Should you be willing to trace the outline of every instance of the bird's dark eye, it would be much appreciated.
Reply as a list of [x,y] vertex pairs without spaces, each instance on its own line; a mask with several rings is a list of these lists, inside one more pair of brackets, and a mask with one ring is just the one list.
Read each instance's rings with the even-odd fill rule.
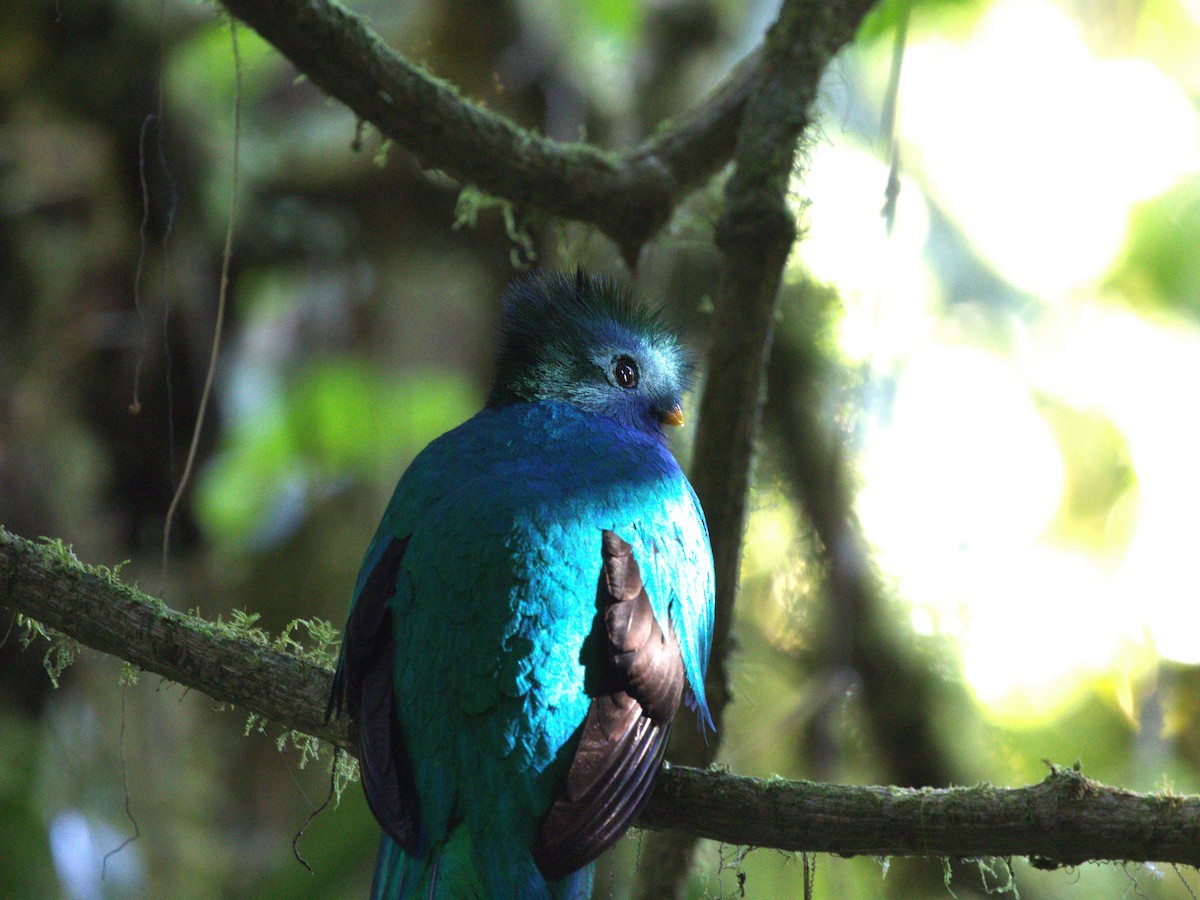
[[639,379],[639,374],[636,362],[628,356],[623,355],[616,358],[613,371],[614,377],[618,385],[626,389],[632,389],[637,387]]

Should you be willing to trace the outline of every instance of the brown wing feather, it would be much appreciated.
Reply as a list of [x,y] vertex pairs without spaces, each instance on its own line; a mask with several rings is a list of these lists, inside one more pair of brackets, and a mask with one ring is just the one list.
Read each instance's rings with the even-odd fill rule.
[[359,761],[363,787],[370,808],[383,829],[400,845],[411,850],[417,843],[419,809],[412,770],[399,725],[392,678],[394,658],[391,601],[395,594],[400,564],[409,540],[392,538],[384,548],[355,600],[344,634],[342,650],[326,712],[326,721],[345,708],[358,727]]
[[602,565],[598,590],[599,623],[604,651],[599,681],[606,691],[593,698],[564,784],[541,826],[533,856],[548,879],[555,880],[587,864],[620,838],[648,798],[662,760],[671,720],[680,702],[684,684],[684,670],[678,642],[668,622],[665,632],[654,617],[631,546],[609,530],[602,535]]

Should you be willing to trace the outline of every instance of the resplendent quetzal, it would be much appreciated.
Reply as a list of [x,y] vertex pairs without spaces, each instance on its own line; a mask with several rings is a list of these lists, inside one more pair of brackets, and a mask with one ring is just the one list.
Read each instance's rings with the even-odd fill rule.
[[360,570],[330,702],[331,711],[345,707],[358,724],[361,771],[367,800],[383,831],[371,896],[378,898],[585,898],[590,895],[594,859],[626,830],[650,794],[677,706],[685,693],[703,725],[712,726],[703,694],[712,623],[713,569],[706,525],[696,496],[668,448],[663,426],[682,423],[680,400],[692,379],[689,355],[661,320],[608,280],[578,272],[573,276],[541,273],[516,279],[502,297],[501,343],[493,388],[484,411],[431,443],[408,467],[395,491]]

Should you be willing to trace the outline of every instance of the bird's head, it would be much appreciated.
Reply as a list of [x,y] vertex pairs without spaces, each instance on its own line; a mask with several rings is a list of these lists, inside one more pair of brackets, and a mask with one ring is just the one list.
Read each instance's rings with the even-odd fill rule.
[[514,280],[502,295],[501,340],[495,378],[488,405],[499,406],[519,401],[558,400],[601,415],[648,434],[661,437],[664,425],[682,425],[681,397],[691,386],[693,366],[689,353],[663,321],[659,313],[641,306],[630,293],[602,276],[588,275],[580,269],[573,275],[537,271]]

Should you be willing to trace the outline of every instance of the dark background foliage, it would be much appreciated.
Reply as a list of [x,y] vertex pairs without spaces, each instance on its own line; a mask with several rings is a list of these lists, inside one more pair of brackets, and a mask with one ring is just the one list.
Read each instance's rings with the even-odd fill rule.
[[[738,600],[730,709],[719,758],[737,772],[912,785],[1039,780],[1044,757],[1141,790],[1195,787],[1200,654],[1187,650],[1199,603],[1186,565],[1196,537],[1188,452],[1200,448],[1189,389],[1197,338],[1196,10],[1165,1],[1103,4],[925,3],[913,14],[900,129],[905,186],[891,226],[881,214],[892,156],[883,120],[894,37],[906,5],[886,4],[824,80],[821,133],[809,135],[796,195],[809,235],[788,267]],[[630,278],[618,249],[592,229],[513,208],[427,170],[314,88],[247,28],[239,29],[240,73],[232,58],[228,22],[214,6],[182,0],[39,0],[0,8],[0,523],[18,535],[62,537],[85,561],[129,561],[122,574],[178,608],[227,617],[244,608],[274,635],[300,616],[341,622],[359,560],[399,472],[428,440],[472,414],[487,392],[497,295],[517,266],[586,264]],[[0,889],[3,896],[359,896],[369,879],[377,831],[356,789],[312,822],[300,843],[313,875],[292,859],[291,839],[328,791],[327,768],[244,728],[244,715],[151,677],[121,687],[119,662],[84,653],[53,690],[36,644],[24,653],[6,614],[0,627]],[[363,2],[349,3],[394,47],[488,106],[552,138],[627,148],[687,108],[759,41],[775,6],[694,0]],[[696,193],[640,257],[638,287],[668,308],[698,348],[706,344],[719,260],[711,235],[721,201],[719,182]],[[224,343],[193,483],[178,512],[165,576],[160,563],[164,517],[182,472],[208,364],[231,191],[234,98],[241,98],[240,182]],[[821,517],[846,503],[824,465],[847,473],[882,574],[866,596],[822,590]],[[706,845],[693,874],[692,894],[763,897],[799,895],[802,867],[788,854]],[[1023,896],[1186,896],[1180,879],[1126,866],[1047,874],[1016,865]],[[816,884],[830,896],[946,894],[940,864],[820,860]],[[1043,121],[1034,97],[1114,59],[1154,66],[1115,73],[1111,98],[1111,120],[1087,115],[1090,94],[1063,92]],[[601,887],[621,897],[644,860],[636,833],[599,866]],[[1036,28],[998,52],[982,39],[998,10]],[[1068,131],[1093,150],[1053,168]],[[813,457],[814,428],[843,448],[835,461]],[[927,91],[940,82],[964,81],[962,107]],[[968,74],[1003,60],[994,95]],[[1035,207],[1004,179],[1051,186]],[[1162,182],[1132,187],[1113,155]],[[970,866],[952,871],[960,895],[981,885]],[[919,116],[933,107],[954,124],[934,134]],[[100,863],[132,830],[126,805],[142,830],[137,841]],[[1084,227],[1117,215],[1117,240]],[[1090,178],[1075,200],[1061,171]],[[1055,245],[1040,262],[1030,241]],[[686,460],[693,426],[676,445]]]

